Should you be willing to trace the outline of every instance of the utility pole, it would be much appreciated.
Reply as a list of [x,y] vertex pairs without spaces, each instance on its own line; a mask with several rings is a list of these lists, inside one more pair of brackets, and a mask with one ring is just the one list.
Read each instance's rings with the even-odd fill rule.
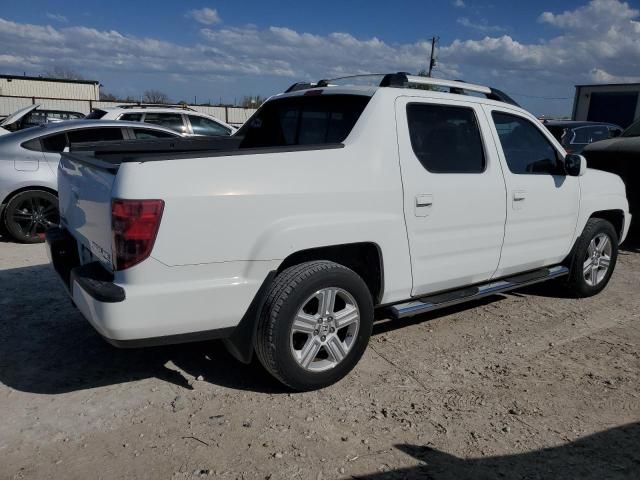
[[433,38],[432,36],[431,51],[429,65],[428,72],[427,76],[430,77],[432,76],[432,70],[435,65],[436,65],[435,52],[435,47],[436,43],[439,39],[439,37],[434,36]]

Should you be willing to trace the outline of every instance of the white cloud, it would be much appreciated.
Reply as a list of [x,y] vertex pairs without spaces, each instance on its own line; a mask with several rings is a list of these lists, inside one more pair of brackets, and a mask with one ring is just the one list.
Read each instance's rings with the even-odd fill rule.
[[[0,18],[0,70],[17,72],[40,73],[58,65],[74,69],[90,79],[116,76],[125,89],[128,79],[148,74],[155,79],[187,79],[193,83],[207,77],[218,82],[226,79],[238,85],[240,79],[263,95],[275,92],[259,90],[265,77],[279,77],[283,79],[271,84],[285,85],[296,80],[309,80],[349,74],[396,71],[418,71],[425,68],[431,44],[426,39],[408,43],[390,43],[376,37],[359,38],[345,32],[318,35],[295,30],[286,26],[258,27],[254,25],[217,27],[202,27],[198,41],[181,45],[156,38],[140,37],[113,30],[99,30],[82,26],[57,27],[20,23]],[[541,13],[539,21],[558,31],[556,35],[538,42],[524,42],[510,35],[495,35],[494,31],[485,30],[483,39],[458,39],[437,49],[436,75],[492,84],[509,92],[549,92],[549,96],[570,96],[575,83],[629,81],[640,80],[640,12],[623,2],[615,0],[593,0],[584,6],[571,11]]]
[[46,13],[47,18],[48,18],[57,22],[64,23],[68,23],[68,19],[66,16],[59,14],[50,13]]
[[222,21],[216,9],[207,8],[190,10],[186,15],[188,18],[192,18],[198,22],[204,25],[212,25],[220,23]]
[[466,5],[464,1],[462,0],[454,0],[452,3],[454,7],[459,8],[465,8]]
[[506,30],[500,26],[492,25],[488,24],[487,20],[483,19],[477,22],[473,22],[467,17],[460,17],[455,21],[459,24],[465,27],[473,29],[484,33],[491,32],[498,32]]

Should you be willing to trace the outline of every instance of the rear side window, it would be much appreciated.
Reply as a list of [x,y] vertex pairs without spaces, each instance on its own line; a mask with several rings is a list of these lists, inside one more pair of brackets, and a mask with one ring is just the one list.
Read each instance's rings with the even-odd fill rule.
[[185,131],[182,114],[165,113],[157,113],[147,113],[143,122],[148,123],[159,125],[181,133]]
[[93,128],[69,131],[68,134],[69,144],[75,143],[107,141],[123,140],[122,130],[118,127],[113,127],[111,128]]
[[126,113],[128,114],[124,114],[119,117],[119,120],[127,121],[138,122],[142,121],[142,114],[140,113]]
[[46,152],[50,152],[57,153],[62,152],[67,145],[67,138],[65,133],[59,133],[61,134],[52,135],[41,139],[42,149]]
[[411,142],[414,153],[425,169],[433,173],[482,173],[485,169],[485,156],[479,129],[475,114],[472,108],[422,104],[415,103],[407,105],[407,115]]
[[367,96],[353,95],[321,95],[305,95],[281,99],[268,102],[238,131],[237,136],[244,137],[239,148],[271,147],[284,146],[333,144],[343,142],[350,133],[371,98]]
[[175,136],[169,133],[157,130],[146,129],[142,128],[133,128],[134,137],[137,139],[143,139],[166,138],[172,138]]
[[99,109],[95,109],[89,113],[85,118],[88,119],[100,119],[104,117],[105,116],[107,112],[103,110]]
[[521,117],[501,112],[493,111],[492,115],[509,170],[515,174],[539,174],[564,175],[564,170],[557,151],[541,131],[528,120]]
[[227,136],[231,133],[229,129],[210,119],[194,115],[188,115],[194,135],[213,136]]

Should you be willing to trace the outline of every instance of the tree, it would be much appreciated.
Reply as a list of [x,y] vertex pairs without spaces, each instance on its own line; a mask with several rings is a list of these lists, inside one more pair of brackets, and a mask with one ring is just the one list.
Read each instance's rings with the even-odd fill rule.
[[100,100],[105,101],[118,101],[118,98],[114,95],[110,93],[103,91],[101,91],[100,94]]
[[53,68],[47,71],[42,74],[46,77],[59,79],[70,80],[83,80],[84,78],[82,75],[70,68],[59,66],[54,66]]
[[266,98],[259,95],[255,96],[246,96],[242,99],[241,104],[242,107],[247,108],[257,108],[261,106],[266,100]]
[[152,90],[146,90],[143,94],[143,100],[145,103],[149,103],[166,104],[170,103],[168,95],[162,91],[156,90],[150,89]]

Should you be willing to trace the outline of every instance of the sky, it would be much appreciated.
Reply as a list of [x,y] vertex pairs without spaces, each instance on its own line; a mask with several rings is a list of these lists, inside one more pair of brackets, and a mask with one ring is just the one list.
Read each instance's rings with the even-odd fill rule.
[[85,78],[99,80],[103,90],[120,96],[139,96],[147,89],[163,90],[173,101],[234,103],[246,96],[268,96],[282,91],[296,81],[316,80],[350,74],[406,71],[414,73],[427,68],[432,36],[439,36],[434,76],[488,85],[503,90],[535,114],[553,116],[571,115],[575,84],[640,82],[640,0],[577,0],[557,1],[471,0],[343,1],[325,0],[321,2],[233,0],[202,1],[94,0],[0,0],[0,73],[39,75],[58,67],[76,71]]

